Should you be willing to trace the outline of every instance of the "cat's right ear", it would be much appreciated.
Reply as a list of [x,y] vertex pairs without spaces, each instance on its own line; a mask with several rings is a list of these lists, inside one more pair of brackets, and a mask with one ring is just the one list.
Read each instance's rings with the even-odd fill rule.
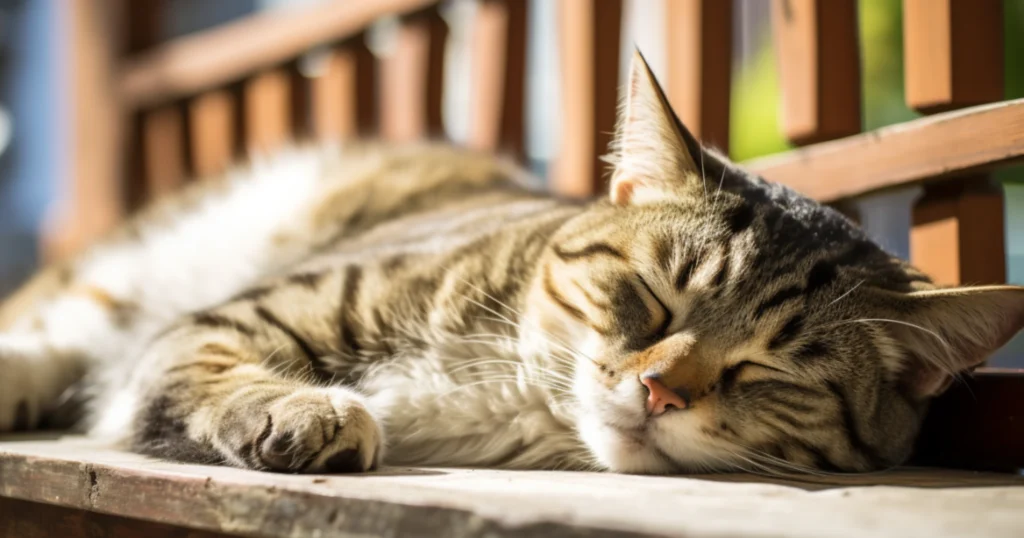
[[886,316],[890,322],[886,326],[894,338],[905,347],[907,353],[903,364],[899,365],[899,376],[912,397],[922,399],[936,396],[945,391],[957,376],[978,366],[1024,328],[1024,287],[1003,285],[953,288],[914,292],[897,296],[889,295]]
[[697,140],[687,131],[671,108],[662,90],[641,53],[636,49],[632,58],[625,102],[619,113],[618,123],[612,154],[607,158],[614,166],[611,182],[610,199],[618,205],[650,203],[679,197],[703,188],[704,174],[702,170],[705,153]]

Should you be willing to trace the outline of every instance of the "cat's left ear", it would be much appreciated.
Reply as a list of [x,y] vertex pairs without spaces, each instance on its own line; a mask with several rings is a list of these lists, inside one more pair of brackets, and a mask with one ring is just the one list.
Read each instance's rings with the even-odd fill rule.
[[980,286],[921,291],[904,294],[890,303],[888,315],[893,320],[885,326],[904,348],[904,362],[900,366],[899,379],[913,397],[923,399],[936,396],[946,390],[958,374],[968,371],[980,365],[993,353],[1005,344],[1024,327],[1024,286]]
[[[612,154],[608,160],[614,164],[609,198],[618,205],[648,203],[677,197],[705,189],[703,183],[710,158],[696,139],[682,124],[671,108],[665,95],[641,53],[636,49],[632,58],[625,102],[619,113],[618,123]],[[716,169],[722,166],[718,163],[714,163]]]

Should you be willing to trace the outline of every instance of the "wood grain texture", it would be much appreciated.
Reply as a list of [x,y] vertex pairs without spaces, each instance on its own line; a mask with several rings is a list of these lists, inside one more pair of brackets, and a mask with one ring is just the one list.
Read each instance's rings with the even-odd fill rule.
[[1024,159],[1024,98],[954,111],[910,121],[871,132],[746,162],[747,167],[768,179],[785,184],[817,200],[831,202],[876,191],[985,170]]
[[310,103],[310,118],[313,134],[318,138],[346,139],[374,133],[377,122],[376,75],[376,59],[366,45],[364,36],[360,35],[325,52],[317,61],[316,72],[308,79]]
[[223,538],[229,535],[179,527],[141,520],[61,507],[48,504],[29,502],[0,497],[0,538],[98,538],[136,538],[144,536],[148,538]]
[[527,5],[526,0],[479,0],[472,26],[472,52],[471,101],[469,145],[478,149],[503,152],[518,158],[523,158],[525,112]]
[[411,12],[435,4],[438,0],[375,0],[368,1],[326,2],[283,13],[276,11],[259,14],[205,31],[175,39],[146,54],[130,59],[121,70],[117,79],[117,93],[124,106],[134,108],[185,97],[235,81],[248,74],[286,62],[319,45],[338,42],[358,34],[381,17]]
[[397,28],[393,53],[382,61],[381,84],[382,97],[380,105],[381,134],[385,139],[396,142],[404,142],[443,135],[442,107],[444,68],[444,47],[448,32],[446,24],[435,7],[404,17]]
[[665,3],[666,14],[667,66],[667,95],[674,109],[688,129],[704,142],[726,152],[728,151],[732,61],[733,2],[718,0],[676,0]]
[[1015,537],[1024,521],[1024,477],[942,470],[902,469],[865,475],[775,478],[741,474],[659,477],[599,473],[393,468],[366,475],[286,475],[161,462],[107,448],[96,442],[72,438],[56,441],[32,440],[25,436],[0,442],[0,496],[193,529],[237,535],[274,537],[433,536],[596,536],[758,536],[768,529],[792,537],[929,536],[939,538],[970,535]]
[[856,0],[772,0],[772,26],[782,94],[782,121],[784,133],[790,141],[802,145],[848,136],[861,131],[861,95]]
[[558,193],[584,198],[605,190],[604,165],[600,158],[607,151],[615,126],[618,97],[620,41],[623,8],[621,0],[574,0],[559,2],[559,18],[561,65],[561,142],[552,180],[553,187]]
[[922,112],[933,112],[997,101],[1004,97],[1004,83],[1003,4],[1000,0],[905,0],[903,4],[904,72],[907,105]]
[[237,93],[230,89],[223,89],[202,94],[193,99],[188,106],[188,126],[189,148],[192,161],[192,169],[197,176],[207,176],[223,172],[234,160],[238,143],[239,110]]

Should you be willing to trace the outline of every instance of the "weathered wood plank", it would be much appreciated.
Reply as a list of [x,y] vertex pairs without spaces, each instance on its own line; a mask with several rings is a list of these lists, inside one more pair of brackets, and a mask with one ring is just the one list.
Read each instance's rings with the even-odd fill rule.
[[553,177],[553,188],[561,194],[586,197],[604,190],[604,166],[599,157],[606,153],[614,130],[618,96],[620,41],[622,14],[622,0],[575,0],[559,2],[559,18],[561,57],[561,143]]
[[0,497],[0,538],[95,538],[99,536],[106,538],[135,538],[144,536],[148,538],[226,538],[227,534],[203,531],[81,510],[76,510],[48,504],[29,502]]
[[793,537],[931,536],[940,538],[966,535],[1019,536],[1024,490],[1024,477],[937,470],[907,469],[864,475],[769,479],[745,474],[662,477],[592,473],[520,472],[487,470],[389,469],[366,475],[303,476],[251,472],[228,468],[171,464],[113,450],[83,440],[31,441],[0,442],[0,496],[206,531],[271,537],[434,536],[756,536],[768,529]]
[[524,135],[524,116],[525,86],[527,2],[523,0],[479,0],[476,15],[473,22],[471,120],[469,143],[472,147],[490,151],[500,150],[518,158],[523,157]]
[[769,179],[785,184],[821,201],[830,202],[879,190],[924,182],[928,180],[971,173],[1016,161],[1024,158],[1024,98],[949,112],[911,121],[859,135],[747,162],[749,168]]
[[772,0],[772,23],[777,60],[780,68],[780,83],[783,97],[782,110],[783,129],[788,139],[801,145],[852,135],[861,131],[860,67],[857,29],[856,0]]
[[392,141],[402,142],[443,134],[442,110],[442,98],[444,67],[444,46],[447,35],[447,25],[436,9],[432,8],[403,18],[396,32],[393,54],[383,61],[381,76],[382,99],[380,112],[382,137]]
[[905,96],[908,106],[923,112],[933,112],[997,101],[1004,97],[1003,3],[998,0],[904,0],[903,4]]
[[434,4],[438,0],[375,0],[371,1],[325,2],[284,13],[275,11],[256,15],[206,31],[178,38],[148,53],[130,60],[120,71],[116,94],[125,107],[136,108],[186,97],[236,81],[251,73],[286,62],[319,45],[338,42],[362,32],[375,21],[385,16],[412,12]]
[[666,33],[668,54],[667,95],[674,109],[689,130],[704,142],[724,151],[728,152],[732,61],[733,5],[732,1],[710,0],[678,0],[665,3],[667,28]]

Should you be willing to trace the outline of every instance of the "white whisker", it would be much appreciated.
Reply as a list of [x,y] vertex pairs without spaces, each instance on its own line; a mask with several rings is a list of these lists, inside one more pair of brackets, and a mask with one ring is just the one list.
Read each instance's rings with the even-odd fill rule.
[[838,302],[849,295],[866,281],[862,279],[856,284],[847,291],[826,305],[826,307],[830,306]]

